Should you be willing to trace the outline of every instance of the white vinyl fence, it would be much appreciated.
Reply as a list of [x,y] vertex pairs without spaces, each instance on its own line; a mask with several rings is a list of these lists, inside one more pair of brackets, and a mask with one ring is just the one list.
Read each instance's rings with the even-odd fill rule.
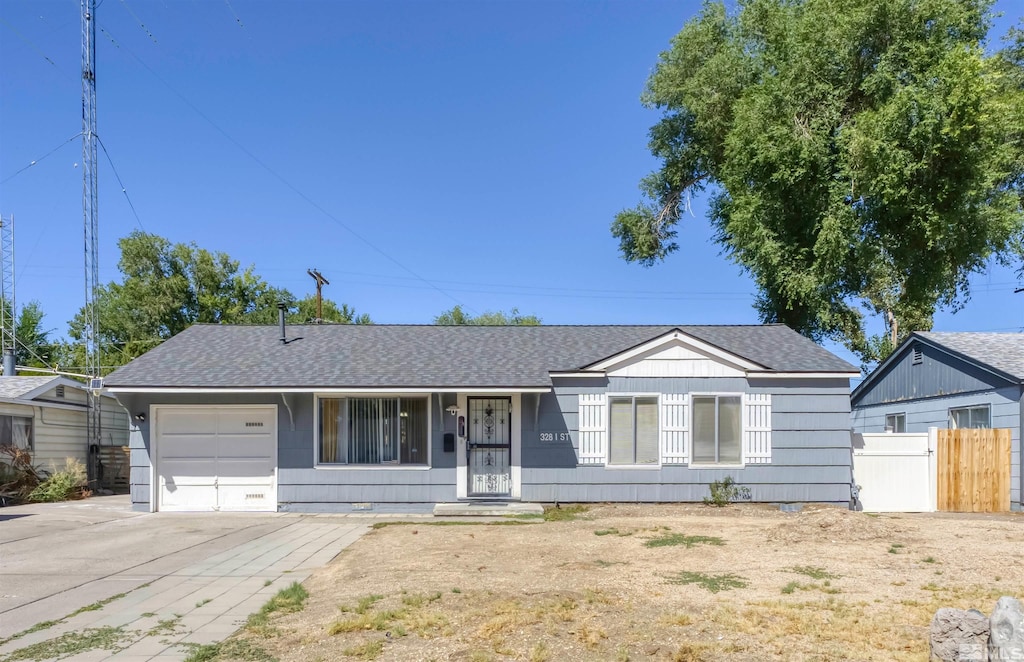
[[937,467],[936,462],[937,428],[930,428],[927,433],[870,433],[853,435],[853,481],[859,488],[859,503],[864,512],[935,512],[937,502]]

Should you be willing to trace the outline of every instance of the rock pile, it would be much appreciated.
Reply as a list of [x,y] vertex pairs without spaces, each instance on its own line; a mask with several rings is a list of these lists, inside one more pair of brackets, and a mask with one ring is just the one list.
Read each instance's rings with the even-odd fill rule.
[[966,610],[942,608],[937,611],[932,621],[930,631],[930,661],[939,662],[1024,662],[1024,605],[1016,598],[1005,596],[999,599],[990,617],[976,610]]

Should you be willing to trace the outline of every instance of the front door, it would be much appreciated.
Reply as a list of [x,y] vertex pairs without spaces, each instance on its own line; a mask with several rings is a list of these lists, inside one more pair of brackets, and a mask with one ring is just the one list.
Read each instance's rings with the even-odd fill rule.
[[469,397],[468,401],[469,417],[467,444],[469,480],[468,496],[486,496],[507,497],[511,495],[511,400],[507,398],[489,398]]

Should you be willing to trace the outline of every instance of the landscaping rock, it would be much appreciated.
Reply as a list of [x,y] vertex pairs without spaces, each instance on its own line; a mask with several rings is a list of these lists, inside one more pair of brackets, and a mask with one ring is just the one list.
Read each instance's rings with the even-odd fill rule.
[[975,610],[963,610],[951,608],[941,608],[936,613],[932,621],[930,631],[930,659],[934,662],[987,662],[989,658],[988,654],[989,632],[989,619],[983,614]]
[[990,635],[988,647],[990,660],[1001,662],[1010,661],[1019,662],[1024,661],[1024,605],[1014,597],[1004,596],[997,601],[996,606],[990,618]]

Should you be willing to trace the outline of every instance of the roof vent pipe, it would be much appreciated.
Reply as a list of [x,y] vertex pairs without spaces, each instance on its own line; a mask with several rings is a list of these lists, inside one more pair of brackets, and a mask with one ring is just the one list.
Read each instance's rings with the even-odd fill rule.
[[284,301],[277,303],[279,314],[280,340],[282,344],[287,344],[286,328],[285,324],[287,305]]

